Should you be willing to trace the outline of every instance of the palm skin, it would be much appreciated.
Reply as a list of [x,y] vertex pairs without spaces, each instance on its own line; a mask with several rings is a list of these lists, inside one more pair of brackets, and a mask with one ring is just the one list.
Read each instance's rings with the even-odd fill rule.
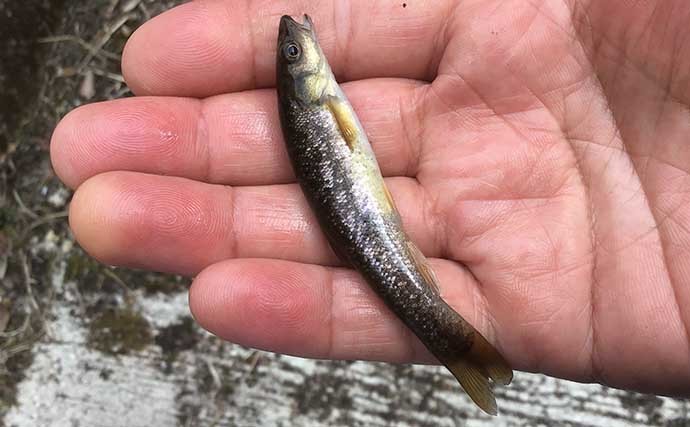
[[278,125],[274,89],[274,43],[280,14],[312,14],[323,49],[362,121],[411,237],[432,260],[446,300],[493,341],[516,369],[670,395],[690,396],[690,356],[687,326],[690,322],[690,176],[690,26],[690,4],[684,1],[630,2],[619,0],[411,2],[320,2],[303,10],[298,2],[210,1],[187,3],[152,20],[133,34],[123,56],[123,71],[134,93],[147,96],[84,106],[65,117],[52,136],[51,155],[57,175],[76,190],[70,209],[70,223],[81,246],[105,263],[194,275],[189,305],[200,324],[225,339],[250,346],[309,357],[386,360],[395,362],[430,361],[430,356],[353,272],[338,266],[304,201],[288,165]]

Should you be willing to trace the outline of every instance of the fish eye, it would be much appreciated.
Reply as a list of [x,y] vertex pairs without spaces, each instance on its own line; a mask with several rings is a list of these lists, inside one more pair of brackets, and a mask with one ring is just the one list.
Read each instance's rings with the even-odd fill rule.
[[290,62],[294,62],[298,60],[301,54],[301,50],[298,44],[294,42],[288,42],[282,49],[283,53],[283,57]]

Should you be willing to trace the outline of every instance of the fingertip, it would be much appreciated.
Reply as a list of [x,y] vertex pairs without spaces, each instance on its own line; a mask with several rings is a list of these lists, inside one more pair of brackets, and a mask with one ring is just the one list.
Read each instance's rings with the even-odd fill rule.
[[319,268],[295,263],[273,260],[244,260],[228,260],[209,266],[194,279],[189,294],[190,308],[196,321],[210,332],[228,341],[255,348],[309,356],[323,355],[327,351],[328,331],[327,325],[330,317],[329,295]]
[[117,233],[112,232],[115,227],[112,220],[113,216],[108,213],[108,207],[112,207],[112,200],[110,200],[111,188],[115,183],[117,177],[115,173],[104,173],[87,180],[77,188],[72,198],[69,208],[69,225],[77,241],[84,250],[101,262],[108,264],[117,264],[118,249],[121,245]]
[[228,244],[228,237],[232,232],[232,209],[228,209],[228,202],[232,197],[228,188],[220,186],[211,186],[182,178],[145,174],[134,172],[115,171],[100,174],[88,179],[78,188],[70,209],[70,224],[77,239],[84,249],[96,258],[108,264],[188,275],[192,275],[209,265],[232,255],[232,246]]
[[223,268],[227,263],[218,263],[210,266],[203,270],[193,278],[189,291],[189,307],[193,317],[202,327],[212,333],[216,334],[214,324],[217,317],[216,308],[218,301],[227,301],[232,299],[232,295],[223,295],[233,289],[224,283],[212,287],[213,277],[223,277],[231,281],[228,275],[232,271],[225,271],[228,267]]
[[80,158],[79,153],[74,151],[79,149],[78,145],[71,144],[71,142],[79,138],[76,134],[83,121],[82,119],[83,107],[78,107],[65,115],[59,122],[53,131],[50,142],[50,158],[53,169],[56,174],[65,185],[73,189],[77,187],[81,179],[78,173],[80,169],[78,163],[74,161]]
[[141,69],[149,69],[151,58],[141,54],[146,51],[152,52],[153,47],[151,42],[151,38],[146,34],[150,32],[148,28],[151,22],[159,18],[158,16],[138,27],[130,36],[125,44],[122,54],[121,69],[123,77],[127,85],[132,92],[137,95],[148,95],[154,92],[151,81],[147,81],[148,74],[137,72]]

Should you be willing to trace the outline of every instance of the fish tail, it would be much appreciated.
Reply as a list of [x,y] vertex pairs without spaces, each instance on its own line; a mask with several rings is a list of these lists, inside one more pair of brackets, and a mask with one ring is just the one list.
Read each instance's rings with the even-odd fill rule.
[[[440,305],[442,317],[449,321],[451,329],[456,329],[450,334],[456,336],[457,341],[448,348],[437,351],[436,357],[445,365],[459,382],[467,393],[478,406],[486,412],[492,415],[497,415],[497,406],[490,382],[503,385],[509,384],[513,376],[512,370],[501,354],[473,327],[466,321],[442,299],[439,285],[433,270],[420,250],[408,238],[407,243],[409,254],[421,275],[432,290],[443,301]],[[454,332],[462,331],[462,340]],[[468,341],[472,343],[467,347]],[[433,345],[428,348],[433,349]]]
[[[407,245],[411,257],[425,281],[442,302],[439,306],[441,312],[440,316],[448,321],[451,331],[450,336],[455,336],[454,344],[447,348],[434,352],[436,356],[450,371],[466,392],[479,407],[491,415],[497,415],[497,406],[490,382],[503,385],[509,384],[512,380],[513,374],[512,370],[501,354],[472,326],[459,314],[443,300],[437,280],[432,268],[422,253],[409,239]],[[462,337],[456,334],[462,330]],[[432,344],[429,349],[435,348]],[[468,342],[471,344],[468,349]]]
[[470,397],[482,410],[491,415],[497,415],[498,411],[496,400],[491,386],[492,382],[497,384],[506,385],[512,381],[513,374],[512,370],[501,354],[480,334],[475,329],[472,346],[467,352],[458,352],[456,356],[446,357],[442,356],[438,358],[448,369],[459,382],[465,391]]

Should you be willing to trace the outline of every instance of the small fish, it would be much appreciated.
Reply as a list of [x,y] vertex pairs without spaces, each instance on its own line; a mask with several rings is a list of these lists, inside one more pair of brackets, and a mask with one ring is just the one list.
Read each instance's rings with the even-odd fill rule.
[[512,370],[502,356],[480,333],[444,302],[440,295],[437,278],[425,257],[404,231],[394,201],[386,187],[367,137],[353,109],[337,83],[316,38],[314,25],[306,14],[302,25],[288,16],[283,16],[280,21],[277,49],[277,88],[280,119],[288,154],[298,181],[330,244],[338,256],[358,271],[386,304],[416,335],[436,358],[448,368],[476,404],[487,413],[497,415],[497,407],[490,383],[507,384],[512,380]]

